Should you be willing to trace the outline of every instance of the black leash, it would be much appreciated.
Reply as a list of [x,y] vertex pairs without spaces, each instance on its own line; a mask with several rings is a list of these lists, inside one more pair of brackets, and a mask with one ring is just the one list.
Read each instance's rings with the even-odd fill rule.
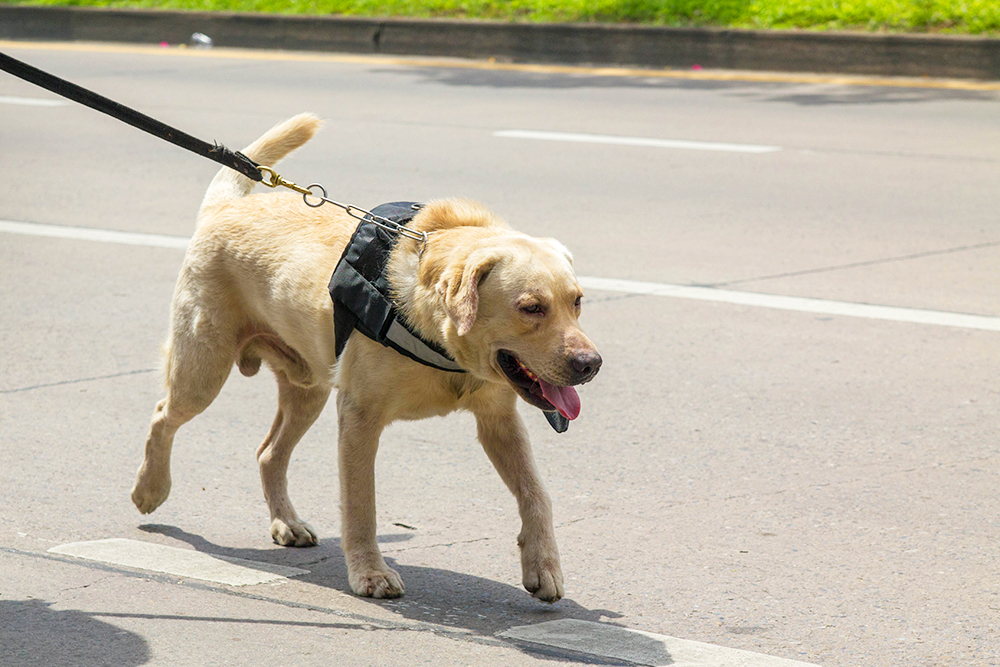
[[349,215],[360,221],[369,221],[393,233],[426,243],[428,233],[415,231],[356,206],[341,203],[328,198],[326,189],[320,184],[314,183],[305,188],[283,178],[271,167],[259,164],[238,151],[233,151],[218,143],[210,144],[94,92],[48,73],[0,52],[0,69],[29,82],[113,117],[148,133],[235,170],[245,176],[270,188],[285,187],[301,194],[306,205],[315,208],[327,203],[340,207]]
[[45,72],[0,52],[0,69],[59,95],[111,116],[141,130],[228,167],[257,182],[264,180],[258,164],[238,151],[233,151],[220,144],[210,144],[185,133],[130,108],[70,82]]

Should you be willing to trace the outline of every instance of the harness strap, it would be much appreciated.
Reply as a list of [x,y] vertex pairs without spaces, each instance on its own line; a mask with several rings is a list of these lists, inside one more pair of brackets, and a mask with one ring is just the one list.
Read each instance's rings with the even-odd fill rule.
[[[466,372],[438,344],[424,339],[408,325],[398,312],[392,300],[385,268],[391,251],[398,237],[367,216],[358,225],[332,275],[329,290],[334,306],[335,354],[339,358],[353,330],[357,330],[366,336],[420,363],[441,370],[453,372]],[[420,205],[409,202],[394,202],[373,208],[371,214],[405,226],[417,213]]]
[[114,101],[6,55],[0,52],[0,69],[29,82],[69,99],[111,116],[130,125],[237,171],[247,177],[258,182],[263,178],[257,163],[238,151],[234,152],[220,144],[210,144]]

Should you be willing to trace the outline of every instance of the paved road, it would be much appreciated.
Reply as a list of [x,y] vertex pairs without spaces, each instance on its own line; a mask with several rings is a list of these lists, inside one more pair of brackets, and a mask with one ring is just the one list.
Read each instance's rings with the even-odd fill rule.
[[[234,376],[212,408],[177,435],[172,498],[155,514],[142,518],[127,500],[148,420],[161,391],[155,368],[184,238],[214,166],[82,107],[42,105],[52,95],[0,75],[0,247],[0,643],[11,664],[512,665],[559,662],[731,665],[747,656],[689,649],[666,636],[828,666],[991,665],[1000,663],[999,363],[1000,359],[1000,93],[986,91],[840,84],[820,79],[790,82],[603,75],[330,57],[7,44],[3,50],[209,140],[242,146],[276,121],[307,109],[329,119],[325,132],[283,166],[288,178],[325,183],[332,195],[359,205],[456,195],[481,199],[525,232],[558,237],[571,247],[588,286],[583,323],[605,356],[604,370],[582,393],[583,416],[561,437],[525,407],[540,467],[553,497],[568,597],[550,608],[519,589],[515,505],[477,446],[471,417],[463,416],[395,426],[385,435],[378,464],[380,540],[408,584],[402,600],[376,603],[349,595],[340,548],[334,410],[328,410],[296,451],[289,482],[298,508],[320,533],[320,547],[298,550],[272,546],[252,452],[272,421],[273,382]],[[50,552],[55,546],[113,538],[308,571],[242,587]],[[526,642],[524,626],[554,628],[547,638]]]

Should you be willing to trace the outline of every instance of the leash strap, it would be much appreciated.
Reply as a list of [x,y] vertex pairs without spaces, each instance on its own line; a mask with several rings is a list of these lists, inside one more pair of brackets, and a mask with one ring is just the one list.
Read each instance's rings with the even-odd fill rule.
[[61,96],[111,116],[141,130],[235,170],[258,183],[264,179],[256,163],[238,151],[234,152],[220,144],[210,144],[123,105],[77,85],[38,69],[0,52],[0,69]]

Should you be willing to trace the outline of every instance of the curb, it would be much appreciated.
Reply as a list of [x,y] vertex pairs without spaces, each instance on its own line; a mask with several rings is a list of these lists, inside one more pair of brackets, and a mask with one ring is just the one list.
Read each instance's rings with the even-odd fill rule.
[[419,19],[386,19],[322,16],[316,17],[258,14],[0,5],[0,40],[79,41],[186,44],[194,32],[206,33],[220,47],[495,59],[503,61],[579,65],[607,65],[689,69],[695,66],[718,69],[1000,80],[1000,38],[798,31],[772,31],[675,28],[613,24],[539,24]]

